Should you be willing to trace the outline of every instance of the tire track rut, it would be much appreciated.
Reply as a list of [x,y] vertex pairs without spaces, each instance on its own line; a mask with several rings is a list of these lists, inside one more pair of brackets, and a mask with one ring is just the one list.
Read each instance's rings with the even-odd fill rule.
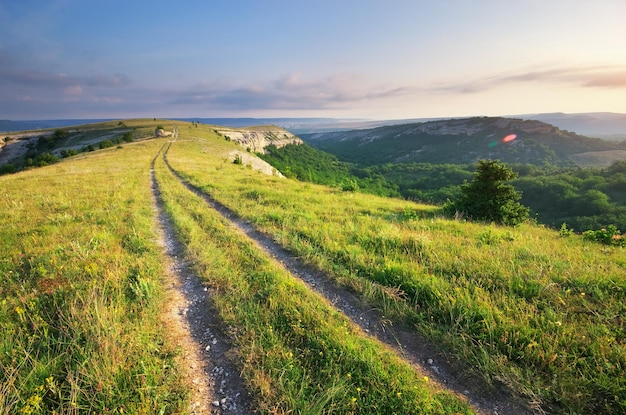
[[259,231],[233,211],[197,187],[185,180],[168,162],[167,153],[171,144],[163,152],[162,157],[169,171],[189,190],[203,199],[209,207],[221,214],[232,225],[250,239],[269,256],[280,262],[290,274],[306,283],[310,288],[323,296],[335,307],[359,326],[365,333],[378,339],[407,361],[415,368],[445,389],[449,390],[468,402],[477,413],[495,415],[527,415],[544,412],[539,408],[533,408],[520,397],[512,396],[510,392],[500,385],[487,385],[485,381],[477,377],[467,375],[461,365],[450,361],[439,352],[437,348],[414,330],[399,326],[395,327],[376,309],[364,304],[354,292],[346,287],[340,286],[324,273],[307,265],[267,235]]
[[235,363],[230,359],[233,353],[229,337],[222,322],[212,304],[210,289],[206,287],[192,269],[191,265],[184,258],[185,247],[176,237],[172,221],[165,211],[164,204],[154,172],[154,163],[162,153],[163,147],[153,160],[150,175],[162,244],[169,262],[166,292],[168,299],[164,325],[170,336],[174,336],[182,351],[187,381],[192,386],[191,395],[190,413],[195,415],[214,414],[223,414],[246,415],[256,413],[252,408],[252,399]]

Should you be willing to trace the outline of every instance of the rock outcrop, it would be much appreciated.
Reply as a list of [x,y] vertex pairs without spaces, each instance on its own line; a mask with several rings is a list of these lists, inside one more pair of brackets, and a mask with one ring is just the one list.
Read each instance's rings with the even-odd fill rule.
[[158,137],[167,137],[172,136],[172,132],[164,131],[166,130],[158,128],[156,129],[155,130],[155,136]]
[[258,127],[251,127],[240,129],[232,129],[224,127],[220,127],[216,132],[248,149],[253,152],[264,153],[266,146],[273,145],[279,148],[289,144],[303,144],[302,140],[288,131],[276,126],[262,126]]
[[241,164],[245,166],[249,166],[254,169],[268,175],[283,178],[284,176],[270,164],[261,159],[255,155],[242,151],[234,150],[229,153],[229,159],[234,162],[238,158]]

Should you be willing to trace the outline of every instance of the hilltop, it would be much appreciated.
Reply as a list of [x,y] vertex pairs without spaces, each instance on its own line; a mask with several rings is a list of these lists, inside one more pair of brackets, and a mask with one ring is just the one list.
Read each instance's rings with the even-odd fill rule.
[[[9,172],[26,167],[42,166],[76,154],[111,147],[126,142],[138,141],[153,138],[157,135],[169,136],[182,125],[192,132],[200,126],[199,122],[190,123],[176,120],[139,119],[137,120],[118,120],[51,128],[6,133],[0,143],[0,172]],[[300,144],[301,140],[285,129],[270,125],[233,128],[218,126],[211,126],[215,132],[251,151],[262,153],[269,144],[279,148],[287,144]]]
[[[379,165],[387,163],[444,163],[467,164],[482,159],[498,159],[507,163],[526,163],[540,165],[574,166],[589,162],[607,165],[626,157],[626,144],[588,137],[564,130],[542,121],[497,117],[476,117],[463,119],[440,120],[357,130],[301,134],[301,138],[313,146],[336,155],[343,160],[364,165]],[[503,138],[515,134],[515,140],[502,142]],[[590,153],[594,153],[594,157],[584,157]]]

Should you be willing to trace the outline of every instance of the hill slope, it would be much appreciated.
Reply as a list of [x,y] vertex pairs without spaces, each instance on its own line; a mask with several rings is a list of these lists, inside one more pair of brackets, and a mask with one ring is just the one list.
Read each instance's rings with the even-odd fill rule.
[[[85,152],[111,147],[122,143],[154,138],[157,134],[155,126],[160,128],[165,136],[169,136],[181,126],[186,134],[197,132],[201,124],[196,122],[191,123],[175,120],[138,119],[136,120],[113,121],[71,126],[62,128],[52,128],[33,131],[22,131],[7,133],[0,143],[0,174],[24,168],[42,166],[53,163],[62,158]],[[289,144],[299,144],[303,142],[287,130],[274,126],[257,126],[242,128],[232,128],[203,125],[203,128],[213,128],[214,132],[239,144],[244,148],[256,152],[263,152],[268,145],[279,147]],[[8,164],[13,168],[7,169]]]
[[[558,128],[540,121],[493,117],[474,118],[432,121],[420,123],[380,127],[372,129],[310,134],[301,134],[301,138],[316,147],[334,154],[343,160],[366,165],[379,165],[387,163],[407,163],[414,162],[467,164],[482,159],[499,159],[507,163],[553,164],[561,166],[576,165],[575,155],[579,161],[581,154],[592,152],[610,152],[626,149],[626,143],[619,143],[578,135]],[[609,164],[622,156],[619,152],[612,156],[602,160]],[[512,137],[513,133],[516,137],[509,141],[502,141],[506,137]]]
[[[317,285],[307,285],[243,236],[205,200],[209,196],[299,258],[328,283],[347,288],[370,311],[380,310],[384,331],[400,329],[420,333],[461,366],[461,378],[502,384],[537,407],[554,413],[623,413],[626,408],[626,340],[623,315],[626,311],[626,251],[531,225],[509,228],[445,219],[437,207],[308,184],[264,174],[229,161],[228,154],[242,148],[216,132],[213,126],[179,124],[180,139],[156,138],[83,154],[50,166],[0,177],[0,243],[0,327],[7,335],[0,344],[0,412],[44,412],[75,413],[77,407],[84,412],[182,413],[187,402],[175,360],[174,339],[166,337],[156,318],[161,301],[163,268],[155,241],[153,192],[156,188],[185,250],[184,257],[205,282],[219,317],[235,345],[233,356],[261,413],[303,413],[314,408],[342,413],[472,413],[472,408],[413,366],[401,353],[393,353],[353,322],[332,301],[320,297]],[[438,369],[430,356],[419,361]],[[155,123],[137,122],[154,131]]]

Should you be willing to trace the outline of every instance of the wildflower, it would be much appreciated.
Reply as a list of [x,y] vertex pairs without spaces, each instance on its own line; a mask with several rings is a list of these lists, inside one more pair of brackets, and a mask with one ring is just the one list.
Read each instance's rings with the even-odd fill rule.
[[42,399],[40,395],[36,394],[30,397],[27,402],[28,402],[28,405],[34,408],[39,408]]
[[429,381],[429,377],[428,376],[424,376],[423,378],[425,382],[428,382]]
[[358,388],[357,386],[356,391],[360,393],[361,392],[361,388],[359,386]]
[[401,392],[397,392],[397,394],[396,394],[398,398],[400,398],[402,394]]
[[581,297],[585,297],[586,293],[585,292],[581,292],[580,295]]
[[352,403],[355,403],[357,399],[355,398],[357,397],[352,397],[351,400]]
[[351,374],[349,373],[348,372],[347,376],[350,380],[351,378]]

